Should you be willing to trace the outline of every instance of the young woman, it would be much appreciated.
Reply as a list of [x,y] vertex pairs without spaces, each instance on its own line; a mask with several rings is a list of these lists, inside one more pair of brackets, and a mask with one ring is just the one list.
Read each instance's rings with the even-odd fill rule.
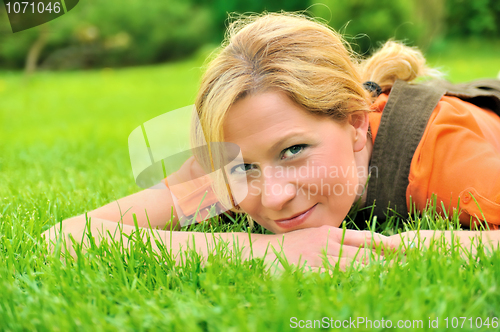
[[[447,215],[460,212],[460,221],[467,226],[480,224],[492,229],[500,223],[500,118],[491,110],[478,107],[454,97],[438,95],[424,98],[403,83],[434,73],[425,66],[425,60],[419,51],[390,41],[367,61],[359,61],[338,34],[321,24],[300,15],[284,14],[267,14],[236,21],[230,26],[227,40],[204,74],[195,104],[204,136],[208,142],[228,142],[237,144],[245,162],[231,167],[227,176],[243,176],[248,188],[245,198],[237,201],[220,193],[223,182],[201,183],[202,190],[147,189],[89,212],[93,237],[120,236],[115,230],[121,219],[125,235],[135,230],[132,214],[136,215],[139,226],[145,227],[162,228],[192,214],[200,202],[230,206],[232,210],[247,213],[250,218],[275,234],[220,233],[214,238],[201,233],[155,230],[175,253],[196,243],[196,249],[206,256],[209,247],[222,240],[244,249],[242,254],[248,257],[251,239],[253,256],[263,256],[267,249],[267,261],[276,259],[270,245],[283,253],[291,263],[304,262],[313,267],[322,267],[324,251],[332,264],[349,265],[353,259],[363,263],[365,256],[359,253],[360,246],[369,249],[378,244],[393,248],[418,236],[425,246],[433,237],[442,235],[450,242],[451,232],[405,233],[401,236],[387,237],[365,231],[347,230],[344,235],[340,226],[353,204],[372,205],[374,200],[391,192],[388,203],[400,202],[393,208],[404,212],[411,208],[422,210],[434,193],[439,207],[444,205]],[[500,236],[498,230],[455,232],[454,237],[467,248],[477,239],[497,247]],[[60,227],[63,233],[80,239],[86,223],[84,214],[69,219],[47,231],[47,238],[54,240]],[[171,188],[183,177],[202,171],[203,160],[193,158],[164,183]],[[417,108],[435,98],[437,105],[432,105],[420,131],[410,131]],[[393,123],[382,117],[396,106],[407,108],[408,115]],[[401,183],[395,182],[396,191],[391,191],[393,184],[386,181],[387,173],[397,173]],[[412,137],[408,145],[389,145],[402,142],[407,130]],[[383,140],[390,142],[382,147]]]

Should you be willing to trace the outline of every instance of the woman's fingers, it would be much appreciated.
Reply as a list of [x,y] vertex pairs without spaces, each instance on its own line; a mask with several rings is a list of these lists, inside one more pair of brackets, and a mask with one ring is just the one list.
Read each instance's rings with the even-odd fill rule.
[[[390,238],[381,234],[369,231],[346,230],[344,234],[340,234],[343,238],[343,243],[350,246],[361,247],[375,247],[383,245],[388,246],[390,243]],[[339,234],[336,235],[339,236]]]
[[271,239],[276,239],[269,242],[265,241],[256,243],[256,246],[261,245],[270,244],[274,250],[267,251],[266,261],[283,263],[299,265],[305,264],[310,267],[317,268],[321,268],[325,266],[334,267],[338,264],[341,269],[345,269],[349,264],[360,265],[365,265],[371,262],[384,260],[383,255],[383,251],[379,246],[384,247],[389,240],[387,237],[376,233],[361,231],[339,229],[335,227],[324,226],[317,228],[310,228],[272,236]]
[[343,244],[344,247],[363,248],[369,248],[374,249],[374,253],[377,253],[377,248],[381,248],[381,254],[385,251],[392,250],[393,239],[390,238],[381,234],[369,231],[346,230],[339,228],[332,227],[326,226],[328,227],[323,227],[323,231],[327,233],[328,237],[329,249],[330,252],[334,253],[336,249],[335,244]]
[[446,240],[446,236],[443,238],[442,236],[448,232],[429,230],[421,230],[419,231],[409,231],[394,235],[390,237],[390,247],[396,250],[399,249],[404,251],[405,250],[416,248],[428,247],[432,241],[436,241]]
[[366,264],[372,261],[378,261],[383,260],[383,256],[380,251],[378,251],[369,247],[359,247],[351,246],[343,244],[336,243],[329,246],[327,254],[338,257],[353,259],[361,263]]

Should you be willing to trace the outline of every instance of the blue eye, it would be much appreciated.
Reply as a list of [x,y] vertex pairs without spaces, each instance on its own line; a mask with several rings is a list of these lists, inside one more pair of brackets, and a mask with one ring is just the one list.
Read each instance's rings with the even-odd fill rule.
[[300,145],[295,145],[283,150],[282,157],[281,159],[285,159],[288,158],[293,157],[303,151],[307,146],[306,144],[298,144]]
[[246,172],[251,170],[254,165],[252,164],[240,164],[238,165],[237,165],[232,168],[231,169],[231,174],[242,173],[246,173]]

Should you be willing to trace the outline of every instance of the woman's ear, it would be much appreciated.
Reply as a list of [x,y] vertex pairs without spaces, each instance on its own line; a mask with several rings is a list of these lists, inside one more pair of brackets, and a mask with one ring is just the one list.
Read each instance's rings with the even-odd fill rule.
[[365,147],[367,140],[367,135],[369,124],[369,119],[368,112],[362,111],[357,111],[349,114],[348,119],[349,123],[353,128],[353,148],[354,152],[361,151]]

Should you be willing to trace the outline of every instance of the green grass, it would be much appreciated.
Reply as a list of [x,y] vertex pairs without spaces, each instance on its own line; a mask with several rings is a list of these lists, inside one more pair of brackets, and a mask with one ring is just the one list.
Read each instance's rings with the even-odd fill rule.
[[[39,73],[27,82],[20,73],[0,72],[0,330],[165,330],[206,331],[270,331],[289,330],[291,316],[300,320],[330,318],[341,320],[360,317],[372,320],[422,320],[425,329],[429,331],[429,320],[439,319],[439,330],[446,330],[445,318],[457,317],[492,319],[500,310],[500,251],[488,256],[480,253],[476,261],[459,256],[457,250],[438,246],[430,250],[411,250],[405,257],[397,256],[393,264],[373,264],[361,270],[335,271],[331,274],[319,274],[291,268],[277,276],[265,269],[261,260],[242,261],[236,253],[229,253],[222,248],[203,265],[196,253],[187,253],[184,262],[176,265],[168,254],[158,255],[139,240],[126,251],[117,244],[105,243],[73,258],[48,253],[40,234],[49,227],[66,218],[82,213],[139,190],[133,180],[127,148],[128,133],[141,123],[163,112],[193,103],[202,61],[196,60],[142,68],[58,73]],[[468,53],[461,58],[450,47],[447,54],[431,55],[431,63],[448,66],[454,82],[483,76],[487,69],[493,78],[499,69],[497,52],[483,52],[473,47],[464,47]],[[431,209],[421,218],[416,218],[407,226],[436,229],[456,228],[455,223],[436,217]],[[242,222],[212,225],[214,231],[246,231],[246,225]],[[460,63],[475,67],[476,56],[485,71],[463,75]],[[395,233],[394,219],[378,228],[387,233]],[[197,225],[193,230],[201,230],[207,225]],[[359,330],[368,330],[363,324]]]

